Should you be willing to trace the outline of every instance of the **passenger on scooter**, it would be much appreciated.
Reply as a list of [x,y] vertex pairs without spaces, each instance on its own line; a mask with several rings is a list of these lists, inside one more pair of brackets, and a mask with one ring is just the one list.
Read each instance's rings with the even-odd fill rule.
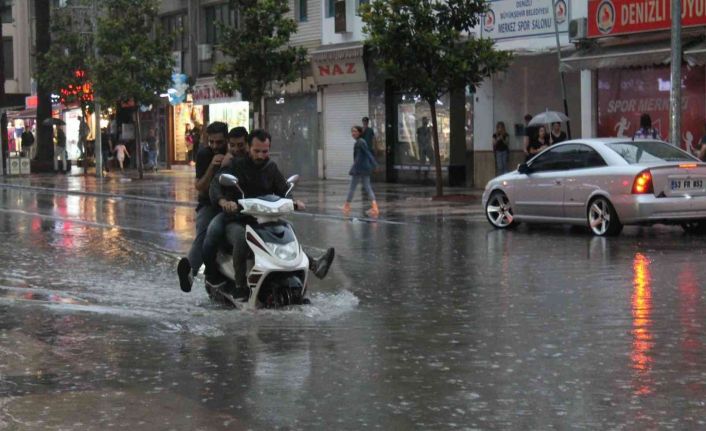
[[209,186],[212,179],[219,170],[227,150],[226,138],[228,134],[227,124],[220,122],[213,122],[207,126],[208,145],[198,149],[196,160],[196,176],[195,187],[198,192],[198,205],[196,209],[196,235],[187,257],[180,259],[177,268],[181,289],[185,292],[190,292],[193,282],[193,277],[197,275],[203,262],[202,255],[203,242],[210,222],[219,212],[220,208],[212,204],[209,198]]
[[[203,243],[202,254],[204,263],[206,268],[205,273],[211,284],[218,284],[224,280],[216,280],[212,270],[215,266],[218,249],[222,242],[225,236],[226,226],[225,215],[221,210],[220,206],[216,206],[219,212],[210,223]],[[248,157],[247,133],[247,129],[243,127],[234,127],[228,134],[228,151],[221,165],[221,170],[231,165],[235,160]],[[219,177],[216,174],[215,178]]]
[[[274,162],[269,159],[271,137],[265,130],[259,129],[252,132],[248,137],[248,151],[249,157],[236,160],[227,167],[221,170],[219,174],[226,173],[236,176],[239,181],[239,186],[247,198],[257,197],[265,195],[274,194],[284,198],[290,186]],[[246,274],[246,268],[249,249],[245,237],[245,225],[255,221],[253,217],[239,213],[238,199],[243,198],[239,190],[231,187],[223,187],[218,180],[218,175],[211,181],[210,194],[212,203],[222,208],[226,225],[226,238],[233,247],[233,261],[236,278],[235,283],[238,290],[247,289]],[[331,247],[320,259],[310,259],[310,268],[318,278],[323,278],[326,274],[334,257],[334,251]],[[214,257],[206,262],[207,268],[206,276],[210,284],[216,285],[222,282],[216,266]],[[296,210],[302,210],[306,207],[303,202],[295,199],[294,204]]]

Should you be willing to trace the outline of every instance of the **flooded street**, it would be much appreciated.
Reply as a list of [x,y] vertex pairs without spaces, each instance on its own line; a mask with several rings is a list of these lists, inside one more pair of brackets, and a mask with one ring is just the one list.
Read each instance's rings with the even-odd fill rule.
[[685,235],[677,227],[627,228],[619,238],[595,238],[582,229],[523,225],[515,231],[494,231],[481,215],[441,218],[429,214],[370,222],[308,213],[292,217],[300,242],[317,247],[336,247],[337,258],[327,279],[310,284],[312,306],[282,311],[237,312],[210,304],[200,276],[189,295],[180,291],[175,270],[177,261],[191,246],[194,208],[178,202],[60,193],[18,188],[0,188],[0,407],[0,430],[52,430],[369,429],[558,429],[706,429],[706,309],[703,237]]

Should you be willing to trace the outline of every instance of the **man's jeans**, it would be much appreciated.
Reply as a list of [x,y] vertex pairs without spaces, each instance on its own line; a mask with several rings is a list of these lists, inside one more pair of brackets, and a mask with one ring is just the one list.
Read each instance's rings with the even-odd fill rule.
[[197,212],[196,219],[196,234],[190,250],[188,254],[188,259],[192,269],[192,274],[196,276],[203,262],[202,252],[204,240],[210,223],[211,221],[219,212],[217,208],[211,205],[202,206]]
[[219,246],[225,242],[226,222],[224,213],[221,212],[215,216],[209,225],[207,231],[203,244],[202,255],[205,268],[205,273],[207,277],[212,276],[218,271],[217,264],[217,257]]
[[506,151],[495,151],[496,172],[496,176],[504,174],[508,172],[507,168],[508,164],[509,155],[509,151],[505,150]]
[[247,260],[249,252],[249,247],[246,241],[246,225],[238,222],[230,222],[226,224],[225,231],[228,242],[233,245],[233,262],[235,274],[235,283],[237,288],[247,288],[247,283],[246,273],[247,271]]

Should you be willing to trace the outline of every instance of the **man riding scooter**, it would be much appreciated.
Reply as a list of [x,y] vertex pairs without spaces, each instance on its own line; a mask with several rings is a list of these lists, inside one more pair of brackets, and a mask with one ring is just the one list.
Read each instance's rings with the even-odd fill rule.
[[[275,163],[269,159],[271,137],[265,130],[259,129],[252,132],[248,137],[248,157],[236,159],[216,175],[211,183],[209,192],[212,203],[222,209],[226,225],[225,236],[233,248],[233,263],[235,271],[236,290],[242,292],[247,290],[246,268],[249,249],[245,237],[245,225],[255,221],[252,217],[239,213],[238,199],[242,197],[239,191],[231,187],[223,187],[219,181],[220,174],[227,173],[239,178],[239,186],[247,198],[273,194],[282,197],[286,196],[289,186]],[[334,258],[334,249],[330,247],[320,259],[310,259],[310,269],[319,278],[324,278]],[[214,252],[203,258],[206,265],[206,279],[209,284],[216,287],[225,282],[216,267],[216,257]],[[302,211],[305,207],[303,202],[294,200],[295,209]]]

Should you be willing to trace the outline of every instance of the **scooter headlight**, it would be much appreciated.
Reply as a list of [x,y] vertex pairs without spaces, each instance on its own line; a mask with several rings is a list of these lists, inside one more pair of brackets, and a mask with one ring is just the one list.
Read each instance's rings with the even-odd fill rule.
[[271,249],[274,255],[278,258],[285,261],[289,261],[293,260],[297,257],[298,251],[297,243],[295,241],[285,244],[278,244],[268,243],[268,245]]

